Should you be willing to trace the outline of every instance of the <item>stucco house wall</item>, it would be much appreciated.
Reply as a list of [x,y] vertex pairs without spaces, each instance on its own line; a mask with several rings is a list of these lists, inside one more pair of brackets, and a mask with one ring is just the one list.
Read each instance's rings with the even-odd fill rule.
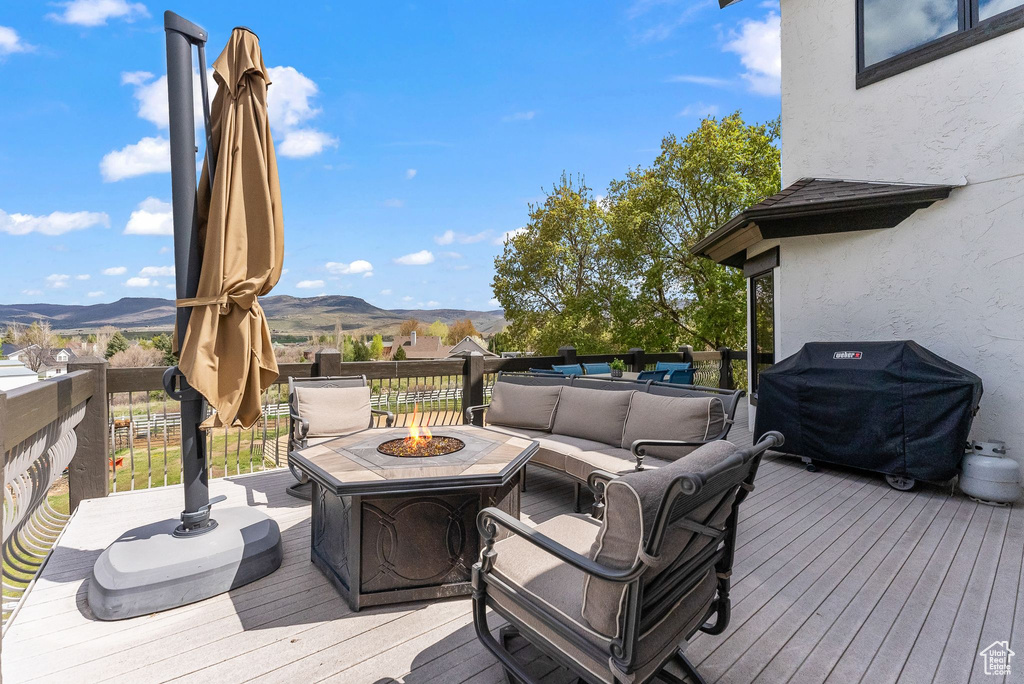
[[1004,439],[1015,457],[1024,462],[1024,76],[1024,31],[1020,29],[858,90],[855,86],[855,2],[851,0],[782,0],[782,102],[783,186],[804,176],[962,185],[942,200],[891,229],[784,239],[780,241],[780,266],[776,274],[776,343],[779,359],[794,353],[804,342],[816,340],[912,339],[983,377],[985,393],[972,437]]

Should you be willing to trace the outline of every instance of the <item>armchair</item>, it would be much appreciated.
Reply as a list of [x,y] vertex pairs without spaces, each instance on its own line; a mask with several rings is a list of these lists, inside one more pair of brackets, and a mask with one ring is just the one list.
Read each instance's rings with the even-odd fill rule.
[[[388,428],[394,424],[395,415],[389,411],[372,409],[369,402],[369,393],[351,393],[352,388],[367,388],[366,376],[329,376],[305,378],[289,377],[289,420],[288,453],[354,431],[374,427],[377,417],[383,417]],[[298,482],[287,489],[288,493],[305,500],[311,500],[311,487],[308,477],[292,465],[289,458],[288,467]]]
[[[480,560],[473,568],[473,617],[478,639],[498,658],[510,681],[533,682],[533,678],[508,650],[507,639],[518,634],[585,681],[612,684],[623,682],[649,682],[659,677],[670,682],[703,681],[680,647],[698,631],[719,635],[726,628],[730,615],[730,580],[740,504],[751,490],[762,453],[783,443],[782,434],[770,432],[751,448],[740,449],[725,440],[708,444],[664,467],[618,476],[596,470],[588,477],[604,520],[581,515],[561,515],[533,529],[493,507],[482,510],[477,520],[482,546]],[[487,625],[487,607],[509,622],[496,640]]]

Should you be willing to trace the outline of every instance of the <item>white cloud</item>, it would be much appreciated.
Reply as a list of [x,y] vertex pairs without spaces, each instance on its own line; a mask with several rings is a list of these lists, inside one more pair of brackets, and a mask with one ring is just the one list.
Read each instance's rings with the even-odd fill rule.
[[733,31],[730,40],[724,45],[724,50],[738,54],[746,72],[741,75],[751,91],[764,95],[779,95],[781,88],[781,34],[779,13],[771,12],[762,21],[744,20],[740,25],[739,32]]
[[141,269],[138,275],[143,277],[166,276],[175,276],[175,268],[172,266],[148,266]]
[[440,245],[448,245],[457,242],[460,244],[473,244],[484,240],[489,236],[490,231],[482,231],[478,233],[472,234],[457,233],[451,230],[447,230],[439,236],[434,236],[434,241]]
[[[166,254],[171,252],[172,248],[166,245],[161,247],[158,251],[159,254]],[[283,276],[283,271],[282,274]]]
[[156,137],[144,137],[137,143],[128,145],[121,149],[110,152],[104,156],[100,163],[100,170],[105,182],[113,182],[150,173],[162,173],[170,171],[170,148],[169,141],[161,136]]
[[405,178],[408,180],[415,178],[418,172],[417,169],[410,168],[405,171]]
[[79,274],[75,276],[75,279],[81,281],[85,281],[91,279],[91,275],[89,274]]
[[686,117],[696,116],[702,119],[715,116],[719,113],[719,106],[712,104],[707,104],[703,102],[696,102],[687,106],[679,112],[679,116]]
[[96,225],[109,226],[109,218],[106,213],[82,211],[76,212],[66,212],[56,211],[47,215],[37,216],[15,213],[9,214],[0,209],[0,233],[7,233],[13,235],[23,235],[35,232],[45,235],[60,235],[71,231],[85,229]]
[[495,298],[490,298],[492,299],[488,300],[488,304],[492,306],[500,306],[500,302]]
[[675,7],[677,3],[672,0],[642,0],[633,5],[627,12],[627,18],[631,20],[637,19],[646,14],[652,9],[658,6],[663,6],[669,9],[665,12],[660,13],[662,18],[655,20],[644,29],[634,34],[640,42],[656,42],[668,39],[681,27],[691,22],[697,14],[714,5],[713,0],[692,0],[686,3],[685,7],[682,11]]
[[312,156],[320,153],[327,147],[336,147],[338,143],[337,139],[324,132],[313,129],[298,129],[286,131],[283,139],[276,147],[277,152],[282,156],[292,158],[302,158]]
[[67,287],[70,276],[66,274],[50,274],[46,279],[48,287],[55,289],[63,289]]
[[298,158],[311,156],[322,152],[324,148],[337,146],[338,140],[326,133],[303,125],[322,111],[312,106],[311,101],[318,93],[318,87],[315,82],[291,66],[268,67],[268,74],[272,83],[268,91],[268,113],[271,125],[282,137],[277,146],[277,152],[283,156]]
[[394,260],[396,264],[407,265],[426,265],[434,262],[434,256],[429,250],[421,250],[421,251],[404,255]]
[[536,112],[531,110],[531,111],[518,112],[504,116],[500,119],[504,122],[528,121],[534,119]]
[[39,296],[43,294],[42,290],[32,289],[25,289],[20,292],[24,295],[33,296]]
[[154,78],[154,74],[147,71],[135,71],[131,72],[121,72],[121,85],[134,85],[139,86]]
[[410,296],[403,296],[402,299],[402,301],[407,302],[412,301],[413,298]]
[[161,235],[168,236],[173,235],[172,205],[154,197],[149,197],[138,204],[137,209],[132,212],[124,230],[124,234],[143,235]]
[[105,25],[109,19],[120,19],[130,22],[138,18],[145,18],[150,16],[146,6],[141,3],[130,3],[125,0],[71,0],[73,1],[58,4],[64,8],[63,13],[49,13],[48,18],[64,23],[90,27]]
[[104,291],[91,291],[87,293],[87,297],[91,298],[95,298],[105,295]]
[[392,290],[390,289],[385,289],[380,291],[380,294],[384,296],[388,296],[392,294]]
[[382,201],[381,205],[388,208],[402,208],[405,204],[404,200],[396,198],[389,198]]
[[16,30],[10,27],[0,26],[0,57],[11,54],[32,51],[35,47],[24,42],[20,37]]
[[148,277],[130,277],[124,284],[125,286],[134,288],[153,287],[159,285],[159,282]]
[[289,273],[289,269],[287,268],[283,268],[281,271],[281,278]]
[[302,280],[296,284],[296,287],[302,289],[308,289],[321,288],[325,285],[323,280]]
[[520,227],[512,230],[506,231],[493,240],[495,245],[504,245],[509,240],[526,231],[526,227]]
[[102,271],[103,275],[112,276],[116,276],[126,274],[127,268],[123,266],[118,266],[114,267],[107,268]]
[[458,252],[450,251],[440,253],[440,257],[447,259],[462,259],[462,254]]
[[440,302],[434,300],[430,300],[425,304],[430,307],[435,307],[440,305]]
[[336,275],[362,274],[365,278],[373,275],[373,267],[371,263],[365,260],[356,260],[350,263],[336,262],[327,262],[324,266],[329,273]]
[[734,85],[734,82],[728,79],[707,76],[695,75],[674,75],[665,80],[669,83],[686,83],[718,88],[728,88]]

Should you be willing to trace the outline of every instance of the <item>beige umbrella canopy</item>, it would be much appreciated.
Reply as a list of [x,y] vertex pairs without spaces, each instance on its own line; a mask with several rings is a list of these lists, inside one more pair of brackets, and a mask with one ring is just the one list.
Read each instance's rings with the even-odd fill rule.
[[[261,416],[260,393],[278,378],[278,371],[267,320],[256,298],[270,292],[280,278],[283,260],[283,221],[277,168],[267,111],[267,88],[270,84],[257,37],[247,29],[236,28],[213,67],[218,89],[211,106],[211,135],[198,192],[199,236],[201,272],[195,299],[179,300],[176,305],[193,307],[180,353],[179,369],[216,411],[200,427],[209,428],[231,425],[249,429]],[[215,160],[214,184],[210,189],[210,159]]]

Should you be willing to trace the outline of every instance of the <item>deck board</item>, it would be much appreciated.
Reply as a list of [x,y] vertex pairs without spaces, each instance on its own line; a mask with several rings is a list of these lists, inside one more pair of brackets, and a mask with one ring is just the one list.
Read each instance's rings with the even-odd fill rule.
[[[909,493],[896,492],[874,475],[834,469],[809,472],[795,459],[769,454],[763,461],[754,490],[742,508],[732,585],[733,618],[722,636],[696,635],[686,652],[710,682],[952,682],[996,680],[983,675],[978,650],[997,640],[1021,640],[1024,635],[1024,598],[1020,594],[1024,549],[1024,512],[1019,508],[990,508],[932,486]],[[494,684],[503,680],[500,667],[474,635],[468,598],[373,608],[354,614],[309,560],[309,505],[284,494],[291,477],[286,470],[214,480],[211,493],[228,495],[228,505],[260,506],[279,522],[284,540],[285,562],[275,574],[230,593],[159,614],[109,624],[92,619],[84,598],[89,569],[101,550],[128,527],[175,514],[180,507],[181,487],[121,494],[83,504],[3,642],[3,677],[6,682],[280,682],[453,683]],[[573,486],[566,478],[532,467],[522,502],[522,520],[535,525],[570,510]],[[539,682],[562,684],[570,677],[522,639],[513,639],[512,648]],[[744,404],[730,438],[738,444],[750,444]],[[1024,681],[1024,663],[1007,681]],[[491,630],[496,633],[503,621],[492,615]]]

